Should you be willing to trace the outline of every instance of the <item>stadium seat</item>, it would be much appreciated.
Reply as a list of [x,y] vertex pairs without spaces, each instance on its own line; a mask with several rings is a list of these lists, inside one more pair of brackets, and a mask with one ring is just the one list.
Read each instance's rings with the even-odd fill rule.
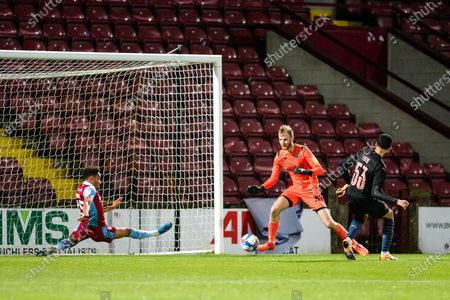
[[42,32],[39,26],[34,26],[34,24],[31,25],[27,22],[21,22],[18,29],[19,33],[20,36],[33,38],[38,38],[42,36]]
[[69,144],[69,140],[66,134],[62,133],[58,133],[60,134],[52,134],[48,136],[48,146],[50,150],[57,153],[61,153],[67,149],[68,149]]
[[281,112],[276,102],[272,100],[261,100],[257,102],[256,107],[258,113],[261,117],[266,118],[280,118],[281,116]]
[[336,133],[332,124],[328,120],[324,120],[316,119],[317,120],[312,120],[311,125],[311,133],[318,138],[332,138],[336,137]]
[[79,156],[79,168],[81,169],[87,167],[97,167],[101,168],[102,167],[101,162],[101,155],[98,153],[81,153]]
[[110,52],[115,53],[119,52],[119,50],[117,46],[114,42],[108,41],[110,42],[101,42],[97,41],[96,44],[95,51],[98,52]]
[[132,19],[128,9],[126,6],[111,6],[109,12],[109,19],[113,22],[119,23],[126,22],[130,22]]
[[264,120],[264,131],[267,137],[272,138],[276,137],[278,140],[278,133],[280,126],[281,126],[285,124],[280,118],[269,118]]
[[310,101],[323,102],[323,98],[316,87],[311,85],[298,85],[296,91],[297,91],[297,95],[301,97],[304,101]]
[[[199,27],[185,27],[184,31],[184,35],[185,39],[191,43],[191,54],[192,52],[192,44],[198,43],[201,44],[206,42],[207,41],[207,37],[206,33],[203,28]],[[208,47],[205,45],[200,45],[203,46]]]
[[446,181],[438,181],[432,183],[432,191],[435,196],[439,199],[446,199],[450,198],[450,182]]
[[239,117],[256,117],[258,114],[257,110],[253,102],[249,100],[235,100],[233,106],[234,114]]
[[355,139],[352,138],[348,139],[344,139],[343,143],[346,151],[349,155],[356,153],[362,150],[368,146],[365,143],[359,139]]
[[[190,47],[190,53],[193,54],[202,54],[209,55],[213,54],[213,52],[211,48],[209,46],[197,44],[192,44]],[[187,37],[185,38],[189,40]]]
[[224,176],[223,181],[224,181],[223,185],[224,195],[224,203],[229,205],[230,204],[237,204],[241,202],[241,200],[239,197],[239,190],[235,182],[230,177],[226,176]]
[[208,39],[210,42],[215,44],[220,43],[229,43],[230,38],[226,29],[219,27],[208,27],[207,30]]
[[406,198],[407,187],[405,183],[399,179],[389,178],[385,180],[384,189],[386,193],[394,197],[396,197],[402,199]]
[[108,40],[112,40],[114,37],[114,35],[109,24],[105,23],[97,23],[91,25],[91,35],[93,39],[103,41]]
[[264,131],[263,127],[259,121],[257,119],[253,118],[244,118],[240,120],[240,128],[243,136],[247,137],[252,136],[262,136],[264,135]]
[[202,21],[201,21],[200,17],[195,9],[180,9],[178,13],[178,19],[180,23],[186,25],[184,26],[191,25],[200,25]]
[[66,32],[64,28],[63,24],[57,23],[47,23],[43,25],[43,35],[45,38],[56,39],[61,38],[65,38],[66,36]]
[[240,11],[232,10],[225,10],[224,15],[224,23],[229,26],[241,26],[246,24],[246,21],[244,16]]
[[92,22],[103,21],[107,21],[109,17],[108,18],[108,14],[103,6],[87,6],[86,9],[86,19]]
[[280,102],[282,102],[288,100],[297,100],[298,98],[295,88],[295,86],[291,85],[287,82],[273,82],[273,86],[275,95]]
[[127,24],[117,24],[114,29],[115,35],[116,38],[123,41],[136,41],[138,36],[135,31],[134,26]]
[[241,81],[228,81],[227,84],[227,89],[228,95],[230,98],[235,100],[240,99],[252,99],[251,94],[249,86],[245,83]]
[[271,144],[267,139],[254,137],[248,139],[248,147],[249,153],[255,156],[272,156],[274,152],[273,151]]
[[224,118],[227,117],[233,117],[234,115],[233,108],[228,100],[223,100],[222,103],[222,115]]
[[222,56],[222,60],[225,62],[237,62],[238,60],[237,55],[235,50],[232,46],[226,45],[216,45],[214,48],[214,53]]
[[401,159],[402,158],[412,158],[417,157],[417,154],[413,149],[410,143],[406,142],[393,142],[392,145],[392,150],[393,154]]
[[252,176],[241,176],[237,178],[237,181],[238,187],[241,197],[247,196],[248,197],[247,190],[248,186],[253,185],[259,185],[261,184],[259,180],[256,177]]
[[245,156],[231,156],[230,159],[229,165],[230,171],[233,176],[242,175],[253,175],[254,170],[253,169],[253,165],[249,157]]
[[180,28],[173,26],[167,26],[162,29],[161,34],[162,39],[168,43],[184,43],[184,36]]
[[287,124],[293,129],[295,137],[299,137],[300,138],[304,137],[308,138],[311,137],[312,132],[310,127],[308,123],[303,119],[291,118],[289,118]]
[[321,151],[327,158],[334,157],[340,157],[344,158],[347,155],[343,146],[340,142],[334,139],[326,138],[322,139],[321,138],[319,142],[321,150]]
[[425,170],[426,175],[431,178],[446,178],[449,176],[448,175],[442,163],[425,163],[423,166]]
[[[254,34],[249,29],[245,28],[242,28],[236,27],[234,28],[230,28],[229,31],[230,40],[236,44],[245,44],[252,45],[256,42],[255,39]],[[256,30],[257,29],[253,30],[256,31]]]
[[374,138],[376,139],[379,135],[383,133],[381,129],[378,125],[377,123],[359,123],[358,125],[358,129],[361,135],[366,139],[370,138]]
[[273,165],[273,157],[268,157],[260,156],[255,158],[254,164],[254,168],[255,172],[258,176],[267,176],[271,174],[272,173]]
[[71,23],[67,24],[67,36],[71,38],[79,40],[80,39],[89,39],[90,37],[90,33],[88,28],[85,24],[81,23]]
[[223,71],[223,76],[226,81],[231,80],[239,80],[243,79],[243,75],[241,70],[239,64],[233,63],[224,63],[223,66],[222,73]]
[[40,128],[42,134],[59,133],[61,133],[65,131],[65,118],[64,118],[58,114],[49,114],[41,117]]
[[64,5],[62,9],[62,16],[65,20],[72,21],[81,21],[85,19],[85,15],[84,14],[83,9],[81,6],[71,5]]
[[238,56],[241,63],[255,63],[259,62],[259,58],[258,54],[255,49],[255,48],[248,46],[243,46],[238,48]]
[[301,104],[296,100],[286,100],[281,102],[281,114],[289,118],[303,118],[306,116],[303,108]]
[[400,164],[401,174],[407,178],[425,178],[426,176],[425,169],[421,166],[419,162],[414,162],[414,161],[409,163],[403,164],[401,159]]
[[5,37],[16,37],[17,33],[17,30],[13,22],[12,21],[4,20],[0,20],[0,35],[2,38]]
[[267,77],[263,67],[259,64],[253,64],[255,63],[250,64],[245,64],[243,67],[243,75],[247,81],[257,81],[261,80],[266,81],[268,80],[268,77]]
[[[284,67],[276,66],[274,67],[268,67],[266,73],[267,71],[267,76],[273,81],[290,81],[290,79],[289,75],[287,71]],[[295,91],[295,86],[294,89]]]
[[[0,39],[0,49],[7,50],[21,50],[22,47],[18,40],[14,38],[2,38],[4,39]],[[1,25],[1,21],[0,23]]]
[[91,42],[89,41],[74,41],[73,43],[72,41],[71,51],[86,52],[93,52],[94,50],[94,48]]
[[254,81],[250,83],[250,84],[252,95],[258,99],[256,100],[264,99],[274,100],[274,93],[272,87],[268,82],[262,81]]
[[328,114],[323,104],[313,101],[309,101],[305,102],[305,112],[307,117],[311,119],[324,119],[328,118]]
[[225,137],[230,136],[240,136],[241,133],[238,125],[234,119],[230,118],[224,118],[223,121],[223,133]]
[[328,107],[327,112],[330,117],[334,120],[353,120],[354,122],[354,117],[350,112],[346,104],[329,104]]
[[70,49],[67,42],[64,40],[49,40],[47,43],[47,51],[70,51]]
[[218,10],[203,10],[201,20],[204,25],[211,26],[219,26],[223,24],[223,18],[220,11]]
[[223,143],[224,147],[224,151],[226,155],[232,155],[230,154],[237,155],[246,155],[248,154],[248,150],[247,146],[244,141],[240,138],[236,137],[225,137]]
[[400,169],[397,164],[393,159],[388,158],[384,158],[383,160],[385,165],[386,165],[386,177],[389,178],[400,178],[401,174]]
[[46,46],[43,40],[31,39],[25,39],[23,42],[23,50],[40,51],[44,51],[46,50]]
[[296,138],[295,141],[298,144],[302,145],[306,145],[317,158],[320,158],[322,155],[322,153],[319,146],[314,140],[307,138]]
[[266,25],[270,23],[269,16],[265,13],[261,11],[251,11],[247,13],[247,18],[248,24],[252,26],[257,25]]
[[343,138],[358,138],[362,136],[359,133],[357,125],[352,122],[353,121],[346,120],[336,121],[336,133],[338,137]]
[[218,0],[197,0],[196,2],[198,7],[205,8],[218,8],[219,6],[220,1]]
[[172,9],[166,9],[160,8],[162,9],[156,9],[155,11],[155,15],[157,22],[163,25],[174,25],[178,24],[178,19],[174,10]]
[[[122,142],[119,137],[115,136],[100,136],[98,139],[98,151],[107,153],[114,152],[118,152],[123,151],[124,147]],[[84,147],[86,148],[86,144]]]
[[151,42],[161,42],[162,38],[161,39],[161,34],[157,27],[149,25],[150,26],[144,25],[138,27],[138,31],[137,35],[140,40]]
[[131,8],[131,17],[132,19],[140,24],[148,24],[153,23],[155,22],[155,18],[153,14],[153,13],[149,7],[136,6]]
[[142,53],[142,50],[138,42],[124,42],[122,44],[121,42],[119,48],[120,52],[129,53]]
[[423,179],[414,179],[410,178],[412,179],[408,179],[407,184],[408,182],[408,189],[411,194],[412,189],[413,190],[419,190],[429,192],[431,193],[431,187],[427,181]]

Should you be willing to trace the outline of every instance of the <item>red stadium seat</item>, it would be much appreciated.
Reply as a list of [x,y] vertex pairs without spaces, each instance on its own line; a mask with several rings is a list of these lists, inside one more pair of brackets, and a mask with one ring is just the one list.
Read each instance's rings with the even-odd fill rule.
[[310,101],[323,102],[323,98],[316,87],[311,85],[298,85],[297,88],[297,95],[301,97],[304,101]]
[[275,94],[279,101],[292,100],[297,100],[298,98],[296,91],[295,86],[291,85],[287,82],[274,82],[273,85]]
[[238,125],[234,119],[230,118],[224,118],[223,121],[223,133],[225,137],[230,136],[240,136],[240,130]]
[[423,166],[428,177],[433,178],[447,178],[448,175],[442,163],[425,163]]
[[266,136],[272,138],[276,137],[278,140],[278,133],[280,126],[284,125],[285,123],[279,118],[269,118],[264,120],[264,129]]
[[362,136],[359,133],[357,125],[350,121],[346,120],[336,121],[336,133],[339,137],[344,138],[358,138]]
[[200,17],[195,9],[180,9],[178,13],[178,19],[181,24],[188,25],[198,25],[202,22],[201,21]]
[[255,48],[247,46],[243,46],[238,48],[238,56],[241,63],[256,63],[260,61],[258,54],[255,49]]
[[329,103],[327,112],[330,117],[335,120],[354,120],[354,117],[350,112],[346,104],[330,104]]
[[227,84],[227,88],[228,96],[233,99],[237,100],[238,99],[252,99],[249,86],[245,83],[240,81],[228,81]]
[[78,132],[82,133],[83,132],[87,132],[90,128],[90,123],[88,119],[86,117],[82,116],[74,116],[66,119],[66,131],[69,132],[74,132],[72,133]]
[[180,28],[172,26],[168,26],[170,27],[165,27],[163,28],[161,33],[162,39],[166,41],[168,43],[184,43],[184,36]]
[[108,40],[114,39],[114,35],[109,24],[105,23],[100,23],[98,24],[92,24],[91,27],[91,35],[94,39],[103,41]]
[[299,137],[299,138],[304,137],[308,138],[312,135],[311,129],[309,125],[304,119],[290,118],[289,119],[287,123],[292,128],[294,132],[294,136]]
[[55,200],[56,202],[56,193],[50,182],[48,178],[28,178],[26,182],[26,186],[27,200],[31,203],[35,204],[38,207],[50,207]]
[[131,41],[137,40],[137,36],[138,37],[134,28],[132,25],[124,24],[119,24],[115,26],[114,30],[115,32],[115,36],[117,39]]
[[224,176],[223,179],[224,183],[223,187],[225,196],[239,196],[239,191],[235,182],[228,176]]
[[229,101],[225,100],[223,100],[222,103],[222,116],[225,117],[233,117],[234,115],[233,111],[233,107],[231,105]]
[[253,166],[249,158],[250,157],[242,156],[231,156],[229,165],[231,174],[235,176],[238,175],[253,175],[254,169],[253,171]]
[[99,115],[94,118],[94,120],[91,125],[92,125],[92,130],[93,130],[99,135],[113,134],[115,129],[115,124],[114,119],[105,115]]
[[71,51],[86,52],[93,52],[94,50],[94,48],[91,42],[89,41],[74,41],[73,43],[72,41]]
[[306,115],[310,118],[317,119],[324,119],[328,118],[328,115],[326,110],[323,104],[317,102],[311,101],[307,101],[309,102],[305,102],[305,111]]
[[334,139],[326,138],[325,139],[321,139],[319,143],[320,145],[321,151],[325,156],[330,157],[344,157],[347,155],[343,146],[340,142]]
[[175,3],[179,8],[179,9],[184,8],[194,8],[196,3],[196,1],[194,0],[176,0]]
[[219,27],[209,27],[207,30],[208,40],[213,43],[229,43],[230,39],[230,37],[227,32],[226,29]]
[[267,74],[269,78],[273,81],[290,81],[290,79],[289,75],[287,71],[284,67],[276,66],[275,67],[271,67],[267,68]]
[[58,114],[49,114],[41,117],[41,123],[40,127],[41,131],[42,134],[59,133],[61,133],[65,131],[65,118],[64,118]]
[[132,20],[131,16],[127,7],[125,6],[114,6],[110,8],[109,15],[109,19],[114,22],[128,22]]
[[400,158],[412,158],[417,157],[417,154],[413,149],[410,143],[406,142],[396,142],[392,143],[392,151],[394,155],[399,157]]
[[400,178],[401,175],[400,170],[400,169],[395,161],[389,158],[384,158],[383,160],[386,166],[386,177],[389,178]]
[[269,16],[265,13],[261,11],[251,11],[247,13],[247,20],[249,25],[266,25],[270,23]]
[[316,157],[320,158],[322,155],[322,153],[318,144],[313,140],[306,138],[296,138],[295,142],[298,144],[302,145],[306,145]]
[[70,49],[66,41],[64,40],[49,40],[47,44],[47,51],[70,51]]
[[33,39],[25,39],[23,42],[23,50],[41,51],[45,51],[46,50],[46,46],[44,42],[45,41]]
[[31,25],[27,22],[21,22],[19,25],[19,35],[26,37],[29,37],[34,38],[32,37],[38,38],[42,36],[42,34],[41,30],[39,26],[34,26],[34,24]]
[[65,20],[72,21],[81,21],[85,19],[85,15],[84,14],[83,9],[81,6],[69,5],[64,5],[62,9],[62,16]]
[[271,143],[267,140],[263,138],[249,138],[248,141],[248,145],[249,153],[255,156],[272,156],[274,152],[272,148]]
[[119,48],[120,50],[120,52],[131,53],[142,53],[142,50],[139,44],[140,43],[134,42],[123,42],[125,43],[121,43]]
[[48,23],[43,25],[43,36],[46,38],[56,38],[54,39],[61,38],[65,38],[66,36],[66,32],[63,25],[59,23]]
[[296,100],[286,100],[281,103],[281,113],[285,116],[295,118],[303,118],[305,117],[305,113],[303,108],[301,104]]
[[332,124],[327,120],[322,120],[318,119],[316,120],[312,120],[311,125],[311,131],[313,135],[319,138],[332,138],[336,137],[336,133]]
[[218,10],[203,10],[201,20],[203,24],[210,26],[219,26],[223,24],[223,18],[220,11]]
[[[241,70],[239,64],[233,63],[224,63],[223,66],[222,73],[223,71],[223,76],[226,81],[231,80],[239,80],[243,79],[243,75]],[[218,54],[217,51],[216,54]]]
[[108,19],[108,14],[103,6],[87,6],[86,9],[86,19],[96,22],[97,21],[107,21]]
[[414,190],[419,190],[429,192],[431,193],[431,187],[427,181],[423,179],[414,179],[410,178],[412,179],[408,179],[408,188],[410,192],[410,197],[411,195],[411,191]]
[[230,40],[234,42],[236,44],[240,44],[244,43],[248,44],[252,44],[256,41],[253,34],[249,29],[245,28],[230,28],[229,31]]
[[219,6],[219,0],[196,0],[196,4],[202,8],[218,8]]
[[242,134],[244,137],[255,136],[262,136],[264,135],[264,131],[263,127],[260,122],[256,119],[250,118],[244,118],[246,119],[241,119],[240,123],[240,127]]
[[90,33],[88,28],[85,24],[81,23],[71,23],[67,24],[67,36],[76,39],[89,39],[90,37]]
[[[213,54],[213,52],[211,48],[209,46],[197,44],[193,44],[190,46],[190,50],[191,54],[202,54],[209,55]],[[187,36],[186,39],[188,39]]]
[[118,53],[119,51],[118,47],[117,46],[114,42],[108,41],[110,42],[101,42],[97,41],[96,44],[95,52],[113,52]]
[[[11,38],[7,38],[5,39],[0,39],[0,49],[9,50],[19,50],[22,48],[18,40],[16,39]],[[0,23],[0,28],[1,26],[1,21]],[[1,32],[0,34],[1,36]]]
[[258,113],[255,106],[253,102],[249,100],[236,100],[233,106],[234,114],[239,117],[255,117],[259,114]]
[[257,102],[257,106],[256,107],[259,115],[263,117],[264,118],[269,117],[281,117],[281,112],[276,102],[272,100],[261,100]]
[[381,134],[383,133],[377,123],[359,123],[358,125],[358,129],[360,133],[365,139],[370,138],[376,138]]
[[150,8],[146,7],[137,6],[131,8],[131,18],[139,23],[144,24],[154,23],[155,22],[155,18]]
[[237,10],[241,9],[241,0],[224,0],[222,3],[224,9],[229,10]]
[[255,158],[254,167],[255,173],[260,176],[267,176],[271,174],[272,173],[273,165],[273,159],[272,157],[268,157],[260,156],[262,157],[257,157]]
[[405,164],[402,164],[402,159],[400,162],[401,174],[407,178],[423,178],[426,176],[425,169],[421,166],[419,162],[413,162]]
[[157,22],[158,22],[163,25],[174,25],[178,24],[178,19],[174,10],[172,9],[158,9],[156,10],[155,11],[155,15]]
[[[207,37],[206,33],[203,28],[199,27],[185,27],[184,31],[184,35],[185,39],[191,43],[203,43],[207,41]],[[192,46],[194,45],[191,45],[191,54],[192,52]],[[205,45],[200,45],[203,46],[207,46]]]
[[267,81],[268,79],[265,72],[263,67],[259,64],[245,64],[243,67],[243,75],[247,81],[255,81],[262,80]]
[[238,61],[237,56],[235,49],[231,46],[225,45],[216,45],[215,48],[215,54],[220,55],[222,56],[222,60],[225,62],[236,62]]
[[248,154],[248,150],[247,146],[244,141],[240,138],[236,137],[225,137],[223,144],[224,146],[224,151],[226,155],[232,155],[230,154],[237,155],[246,155]]
[[402,181],[399,179],[386,179],[385,181],[384,188],[385,192],[390,195],[404,200],[404,196],[406,196],[407,188],[406,184]]
[[250,83],[252,94],[255,97],[259,100],[262,99],[270,99],[268,100],[274,99],[274,93],[272,87],[268,82],[260,81],[254,81]]
[[161,42],[161,34],[157,27],[155,26],[147,26],[143,25],[138,27],[138,34],[137,34],[139,39],[142,40],[150,42]]
[[0,20],[0,33],[1,37],[15,37],[17,34],[17,30],[13,22],[11,21],[4,20]]
[[434,195],[439,198],[446,198],[446,199],[450,198],[450,182],[446,181],[436,181],[438,182],[433,182],[432,186],[432,190]]
[[232,10],[234,11],[225,10],[224,17],[224,23],[229,26],[239,26],[246,25],[246,21],[244,15],[239,11]]
[[364,142],[359,139],[355,139],[351,138],[352,139],[345,139],[343,143],[346,151],[349,155],[356,153],[362,150],[368,146],[364,143]]
[[247,190],[248,186],[253,185],[260,185],[261,183],[256,177],[252,176],[241,176],[237,178],[237,179],[239,191],[242,197],[247,196],[251,196],[247,194]]

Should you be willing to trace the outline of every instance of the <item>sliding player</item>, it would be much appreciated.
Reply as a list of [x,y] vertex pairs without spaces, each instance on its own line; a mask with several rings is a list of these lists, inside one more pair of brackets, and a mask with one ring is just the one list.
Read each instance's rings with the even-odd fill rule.
[[167,223],[152,231],[140,230],[129,228],[124,228],[108,227],[105,221],[104,213],[115,209],[120,203],[122,198],[115,200],[112,206],[104,207],[97,189],[99,189],[101,182],[101,175],[98,168],[87,167],[83,171],[83,175],[84,181],[77,190],[76,194],[78,205],[80,209],[81,215],[79,219],[80,223],[75,231],[66,239],[61,240],[56,246],[39,251],[36,255],[41,256],[51,255],[59,251],[63,251],[69,249],[84,240],[90,238],[98,242],[106,242],[111,243],[113,239],[117,239],[125,237],[129,237],[135,239],[140,239],[158,236],[168,231],[172,227],[172,223]]
[[[341,239],[347,238],[347,232],[341,224],[335,222],[331,216],[319,188],[318,176],[323,175],[325,171],[312,153],[308,147],[300,145],[294,143],[294,134],[292,128],[287,125],[282,125],[279,130],[279,141],[282,149],[277,153],[275,158],[271,177],[264,183],[260,186],[248,186],[248,193],[255,195],[271,188],[277,183],[282,168],[288,171],[293,182],[292,186],[288,187],[274,203],[271,208],[269,225],[268,242],[257,247],[259,251],[273,250],[275,248],[277,231],[278,231],[281,212],[288,208],[296,205],[302,201],[306,203],[310,208],[316,212],[325,226],[335,231]],[[365,256],[368,255],[368,250],[354,240],[353,246],[358,253]]]
[[348,205],[354,217],[349,228],[348,236],[343,242],[344,251],[347,257],[351,257],[353,252],[350,246],[352,241],[360,229],[365,220],[366,214],[376,218],[384,218],[380,260],[384,261],[397,260],[389,251],[392,239],[394,226],[394,215],[392,210],[384,203],[396,204],[405,209],[409,206],[408,201],[395,198],[384,193],[383,189],[386,173],[386,166],[381,158],[391,150],[392,140],[391,136],[386,134],[381,134],[377,139],[375,150],[369,152],[362,151],[353,156],[349,156],[341,162],[341,166],[347,165],[350,160],[356,161],[356,164],[351,181],[348,172],[344,173],[344,178],[348,184],[336,190],[338,197],[342,196],[347,192]]

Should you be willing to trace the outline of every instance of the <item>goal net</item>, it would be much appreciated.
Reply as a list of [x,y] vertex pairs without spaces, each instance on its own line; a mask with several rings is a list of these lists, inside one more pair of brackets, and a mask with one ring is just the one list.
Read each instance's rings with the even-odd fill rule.
[[[98,166],[102,173],[102,184],[99,191],[106,207],[119,197],[124,198],[120,207],[105,215],[108,226],[125,227],[153,230],[160,224],[170,221],[175,225],[169,232],[157,238],[135,240],[126,238],[115,241],[111,244],[82,241],[69,253],[179,253],[212,251],[215,233],[221,233],[222,181],[221,56],[142,54],[120,54],[0,51],[0,254],[31,254],[38,249],[50,246],[67,237],[78,224],[79,211],[74,192],[83,181],[80,175],[83,167]],[[216,234],[214,251],[221,253],[221,234]]]

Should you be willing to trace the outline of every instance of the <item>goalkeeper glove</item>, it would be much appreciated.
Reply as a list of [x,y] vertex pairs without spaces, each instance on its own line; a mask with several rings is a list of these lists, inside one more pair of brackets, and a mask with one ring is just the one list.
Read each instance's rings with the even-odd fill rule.
[[265,192],[265,188],[262,186],[252,185],[247,188],[247,193],[250,195],[255,195]]
[[295,168],[294,170],[294,174],[300,174],[305,175],[312,176],[313,174],[312,170],[308,170],[303,168]]

